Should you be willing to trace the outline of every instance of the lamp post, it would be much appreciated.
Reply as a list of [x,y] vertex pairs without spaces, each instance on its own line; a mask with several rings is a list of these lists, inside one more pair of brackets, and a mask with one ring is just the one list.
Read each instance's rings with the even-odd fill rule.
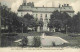
[[22,35],[23,33],[23,23],[22,25]]
[[66,35],[67,33],[67,24],[66,26]]

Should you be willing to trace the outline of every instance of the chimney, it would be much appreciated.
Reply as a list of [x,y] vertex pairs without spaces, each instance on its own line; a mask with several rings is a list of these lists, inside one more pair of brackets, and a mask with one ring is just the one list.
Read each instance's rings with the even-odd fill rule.
[[63,5],[62,6],[63,8]]
[[63,5],[66,6],[66,4]]
[[23,5],[26,5],[26,0],[23,0]]
[[69,6],[69,4],[66,5]]
[[34,7],[34,2],[32,2],[32,6]]
[[43,6],[44,8],[44,5]]
[[61,6],[61,4],[59,4],[59,9]]

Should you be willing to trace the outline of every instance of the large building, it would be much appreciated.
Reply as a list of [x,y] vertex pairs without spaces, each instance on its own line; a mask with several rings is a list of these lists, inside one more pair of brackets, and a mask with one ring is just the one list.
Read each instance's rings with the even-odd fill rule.
[[21,5],[20,6],[18,10],[18,16],[23,16],[28,13],[32,15],[33,15],[33,17],[39,20],[42,20],[44,22],[43,29],[45,31],[49,31],[49,28],[47,27],[48,21],[49,23],[50,16],[52,13],[52,12],[57,10],[61,12],[67,12],[69,15],[70,16],[72,17],[74,15],[74,11],[71,5],[70,7],[69,4],[59,5],[59,7],[43,7],[45,6],[39,7],[35,7],[33,2],[31,2],[27,3],[26,0],[23,0],[23,4]]

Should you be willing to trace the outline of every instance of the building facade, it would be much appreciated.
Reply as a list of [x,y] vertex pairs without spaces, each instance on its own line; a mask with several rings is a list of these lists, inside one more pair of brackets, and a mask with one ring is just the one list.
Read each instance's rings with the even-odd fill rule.
[[74,15],[74,11],[71,5],[70,7],[69,4],[65,4],[61,6],[60,4],[59,7],[43,7],[45,6],[39,7],[35,7],[33,2],[31,2],[27,3],[26,0],[23,0],[23,4],[21,5],[20,6],[18,10],[18,16],[23,16],[28,13],[32,15],[33,15],[33,17],[39,20],[42,20],[44,24],[43,27],[43,31],[49,31],[49,28],[47,27],[48,21],[49,23],[50,16],[52,13],[52,12],[57,10],[61,12],[67,12],[69,15],[70,16],[72,17]]

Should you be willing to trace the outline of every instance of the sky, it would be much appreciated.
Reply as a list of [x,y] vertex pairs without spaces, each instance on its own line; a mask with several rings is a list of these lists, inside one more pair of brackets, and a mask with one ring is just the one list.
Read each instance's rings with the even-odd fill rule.
[[[52,7],[53,6],[54,7],[58,7],[59,4],[68,4],[73,7],[73,8],[76,14],[79,10],[80,12],[80,0],[26,0],[26,2],[34,2],[35,6],[38,7],[42,7],[43,5],[47,7]],[[17,12],[17,10],[21,4],[22,4],[23,0],[0,0],[1,4],[6,5],[11,8],[11,9],[13,12]]]

